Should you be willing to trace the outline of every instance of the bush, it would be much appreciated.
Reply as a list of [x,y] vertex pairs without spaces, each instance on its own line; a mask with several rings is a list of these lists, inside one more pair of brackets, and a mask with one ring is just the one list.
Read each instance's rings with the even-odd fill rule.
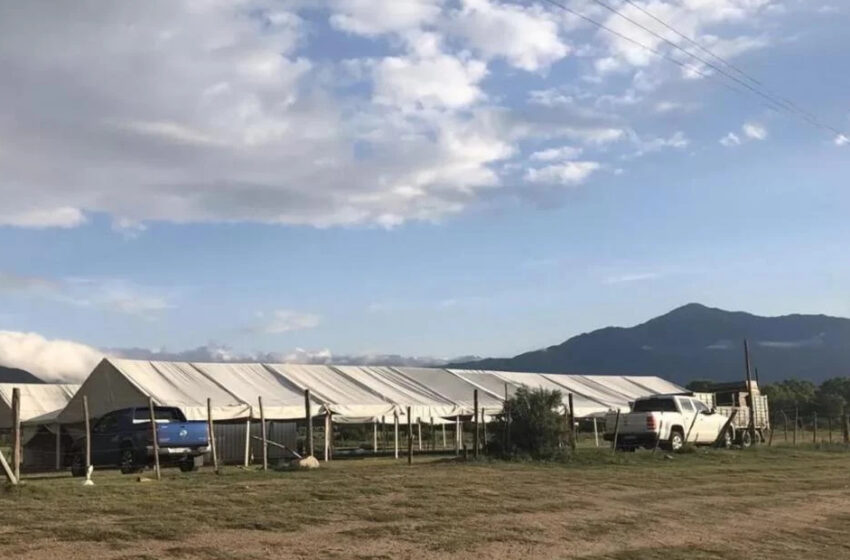
[[[529,389],[521,386],[505,404],[500,420],[494,424],[494,436],[487,448],[492,454],[507,457],[525,456],[537,460],[549,460],[558,458],[563,452],[565,437],[567,431],[563,415],[559,410],[562,406],[562,396],[560,391],[550,391],[543,389]],[[508,415],[510,419],[509,427],[510,447],[505,449],[505,431],[507,427],[505,419]]]

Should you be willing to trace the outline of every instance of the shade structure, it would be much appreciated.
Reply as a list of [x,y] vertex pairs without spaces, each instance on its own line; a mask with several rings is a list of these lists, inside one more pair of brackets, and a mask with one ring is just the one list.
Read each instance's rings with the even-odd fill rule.
[[373,422],[396,411],[397,406],[358,382],[342,374],[332,367],[322,365],[266,364],[267,367],[301,390],[309,388],[316,399],[323,404],[325,410],[332,413],[335,422],[354,423]]
[[407,377],[429,388],[435,393],[458,406],[463,415],[472,415],[474,410],[473,402],[475,389],[479,394],[478,401],[479,411],[482,407],[487,415],[499,413],[503,407],[503,395],[485,390],[469,382],[445,369],[435,368],[405,367],[393,368]]
[[0,429],[7,429],[12,427],[12,396],[14,388],[19,388],[21,397],[20,416],[22,424],[36,425],[53,423],[58,415],[66,406],[80,386],[75,384],[25,384],[3,383],[0,387]]
[[[562,406],[568,407],[568,393],[572,392],[563,385],[555,382],[542,374],[532,373],[510,372],[492,371],[488,373],[496,375],[504,380],[508,380],[514,383],[524,385],[530,388],[552,391],[559,391],[562,396]],[[574,393],[573,401],[575,409],[574,414],[578,417],[582,417],[591,414],[601,408],[601,410],[608,410],[608,407],[600,403],[594,401],[581,394]]]
[[188,420],[203,420],[207,418],[207,399],[212,399],[212,415],[215,420],[225,420],[249,417],[251,412],[249,405],[187,363],[175,362],[161,362],[107,358],[100,362],[57,418],[62,423],[74,423],[84,421],[82,398],[87,396],[91,417],[98,417],[108,412],[124,408],[146,406],[152,397],[155,405],[179,408]]
[[[218,385],[225,388],[243,402],[249,404],[252,418],[260,418],[258,402],[260,396],[263,400],[263,416],[268,420],[282,420],[305,419],[304,391],[262,364],[248,363],[191,363],[193,367]],[[313,416],[322,414],[320,402],[313,397],[311,411]]]
[[400,415],[406,416],[407,407],[411,407],[411,415],[413,419],[433,419],[437,422],[442,423],[444,418],[451,418],[465,413],[461,407],[431,390],[428,386],[400,373],[391,367],[369,366],[332,366],[336,370],[397,406]]
[[506,387],[508,396],[512,396],[521,384],[507,379],[501,378],[493,372],[482,370],[469,370],[449,369],[451,373],[463,379],[475,387],[494,395],[498,395],[504,398]]

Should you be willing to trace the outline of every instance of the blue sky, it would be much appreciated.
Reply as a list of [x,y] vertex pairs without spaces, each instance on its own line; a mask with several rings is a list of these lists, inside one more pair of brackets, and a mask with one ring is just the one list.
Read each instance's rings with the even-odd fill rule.
[[[735,93],[718,84],[718,73],[692,61],[710,79],[692,75],[542,2],[479,0],[253,2],[151,3],[150,8],[24,5],[0,7],[0,97],[7,101],[0,132],[0,362],[60,377],[72,362],[84,370],[100,350],[214,348],[221,355],[248,358],[269,353],[293,360],[389,353],[415,356],[508,355],[554,343],[601,326],[634,324],[691,301],[766,314],[801,312],[850,316],[848,145],[845,137],[765,107],[756,96]],[[845,71],[850,9],[839,2],[807,0],[652,0],[639,3],[841,132],[850,129],[850,73]],[[564,3],[672,56],[685,57],[589,1]],[[631,16],[679,41],[623,3]]]

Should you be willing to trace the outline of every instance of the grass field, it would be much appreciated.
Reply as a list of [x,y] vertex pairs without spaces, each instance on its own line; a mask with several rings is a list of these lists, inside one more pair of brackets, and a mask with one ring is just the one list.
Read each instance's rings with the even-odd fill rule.
[[82,487],[79,480],[63,477],[29,479],[23,486],[0,491],[0,549],[5,557],[44,560],[158,558],[252,559],[265,558],[500,558],[673,559],[844,558],[850,556],[850,452],[838,445],[794,448],[782,446],[746,451],[703,451],[667,456],[661,452],[611,455],[610,451],[584,450],[572,464],[466,463],[422,457],[411,467],[391,459],[339,460],[312,472],[258,472],[229,467],[220,477],[207,470],[187,475],[165,469],[162,482],[144,482],[112,472],[97,472],[95,487]]

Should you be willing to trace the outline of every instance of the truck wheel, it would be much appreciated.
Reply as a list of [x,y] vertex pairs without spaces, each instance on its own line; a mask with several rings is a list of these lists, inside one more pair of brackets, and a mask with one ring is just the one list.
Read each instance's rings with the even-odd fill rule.
[[745,449],[751,447],[752,443],[752,438],[749,430],[745,430],[747,429],[741,431],[738,442],[741,447]]
[[193,457],[187,457],[179,462],[179,467],[180,471],[185,473],[190,472],[196,471],[198,467],[197,466],[195,461]]
[[141,469],[137,463],[135,451],[129,446],[122,447],[120,469],[122,474],[133,474],[141,471]]
[[684,436],[680,429],[674,428],[671,432],[670,437],[668,442],[668,446],[670,450],[675,452],[681,450],[684,444]]
[[76,453],[72,459],[71,468],[71,472],[72,476],[77,477],[81,477],[85,476],[85,462],[83,457],[81,453]]

